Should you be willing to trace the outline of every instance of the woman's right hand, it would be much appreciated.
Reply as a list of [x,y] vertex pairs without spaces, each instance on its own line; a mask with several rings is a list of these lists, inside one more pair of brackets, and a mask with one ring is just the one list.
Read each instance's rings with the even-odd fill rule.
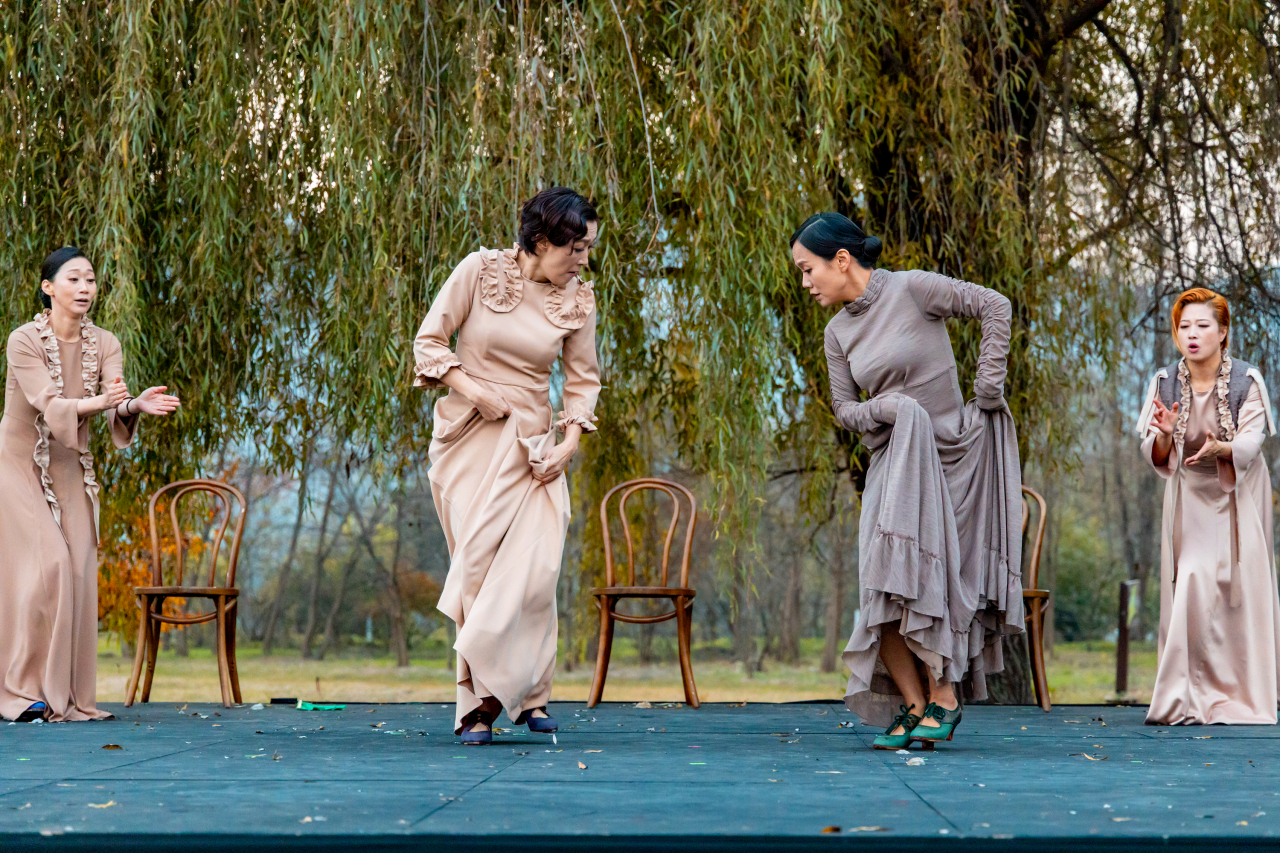
[[466,395],[475,406],[481,417],[487,421],[499,420],[509,416],[513,410],[510,405],[501,394],[484,388],[477,385],[473,391]]
[[1174,402],[1172,408],[1166,408],[1160,399],[1154,399],[1154,409],[1150,426],[1154,427],[1166,438],[1172,438],[1177,423],[1180,406],[1180,402]]

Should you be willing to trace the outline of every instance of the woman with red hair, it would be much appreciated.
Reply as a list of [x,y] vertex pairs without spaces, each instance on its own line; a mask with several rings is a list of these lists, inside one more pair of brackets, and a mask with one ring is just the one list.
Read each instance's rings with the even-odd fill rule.
[[1267,433],[1276,433],[1267,391],[1261,372],[1228,354],[1230,314],[1226,299],[1206,288],[1195,288],[1182,293],[1172,309],[1172,332],[1183,359],[1159,371],[1152,379],[1138,425],[1144,457],[1166,482],[1161,537],[1161,612],[1156,683],[1147,717],[1148,724],[1276,724],[1280,681],[1280,609],[1274,563],[1271,483],[1261,445]]

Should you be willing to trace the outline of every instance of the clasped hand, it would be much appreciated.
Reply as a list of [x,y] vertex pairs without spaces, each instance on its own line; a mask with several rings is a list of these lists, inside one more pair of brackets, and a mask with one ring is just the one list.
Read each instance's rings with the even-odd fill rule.
[[[155,416],[169,415],[181,405],[178,396],[166,394],[167,386],[154,386],[147,389],[129,403],[129,408],[134,414],[143,413]],[[122,377],[117,377],[107,382],[105,392],[94,397],[83,400],[78,414],[84,415],[93,414],[118,408],[122,404],[129,400],[128,388]]]
[[542,465],[534,469],[533,474],[534,479],[542,483],[550,483],[562,475],[575,454],[577,449],[577,439],[568,439],[555,446],[545,457]]

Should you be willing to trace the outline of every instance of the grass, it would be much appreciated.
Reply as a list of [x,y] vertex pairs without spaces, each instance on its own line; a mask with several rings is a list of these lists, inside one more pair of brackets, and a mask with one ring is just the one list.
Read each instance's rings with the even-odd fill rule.
[[[273,696],[332,702],[452,702],[455,695],[454,672],[446,667],[443,643],[431,643],[406,667],[398,668],[384,650],[355,648],[344,656],[320,661],[302,661],[295,650],[264,658],[258,645],[242,644],[237,663],[245,702],[268,702]],[[804,641],[800,663],[790,666],[767,660],[764,671],[747,676],[740,664],[730,660],[727,642],[701,645],[695,650],[695,673],[700,699],[709,702],[776,702],[842,698],[847,675],[842,666],[834,673],[821,673],[818,663],[820,640]],[[1052,701],[1062,704],[1105,702],[1114,693],[1115,644],[1095,642],[1057,644],[1047,662]],[[623,638],[616,641],[605,694],[605,700],[669,702],[683,701],[679,669],[674,661],[640,664],[634,644]],[[185,659],[165,650],[160,653],[151,699],[164,702],[220,702],[216,664],[210,648],[193,648]],[[105,636],[99,646],[98,701],[123,701],[133,658],[123,659]],[[1155,672],[1155,650],[1151,644],[1135,644],[1131,653],[1129,698],[1146,703],[1150,696]],[[556,675],[554,699],[564,701],[586,701],[593,673],[593,661],[567,671],[562,662]]]

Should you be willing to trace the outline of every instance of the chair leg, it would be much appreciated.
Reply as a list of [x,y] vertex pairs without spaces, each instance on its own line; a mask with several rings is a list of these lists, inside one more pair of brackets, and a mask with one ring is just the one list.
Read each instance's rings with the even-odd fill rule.
[[147,620],[150,628],[149,635],[147,661],[141,701],[148,704],[153,681],[162,630],[162,623],[153,618],[153,614],[163,609],[163,598],[150,600],[147,615]]
[[226,629],[226,639],[228,668],[233,697],[236,704],[243,704],[236,660],[236,632],[237,628],[238,600],[233,600],[227,608]]
[[130,708],[134,703],[147,651],[150,619],[149,610],[143,596],[138,595],[138,604],[140,611],[139,624],[136,645],[135,659],[127,689],[125,706]]
[[596,668],[590,693],[587,707],[595,707],[601,699],[607,675],[614,629],[614,620],[612,612],[613,600],[611,596],[602,596],[597,600],[601,610],[601,628]]
[[224,707],[232,707],[232,695],[227,656],[227,647],[226,624],[227,618],[225,597],[221,596],[216,599],[216,622],[217,656],[220,687]]
[[684,597],[677,597],[675,601],[680,664],[686,702],[691,707],[696,709],[700,706],[693,675],[691,659],[691,613],[692,601]]
[[1033,679],[1037,701],[1041,709],[1047,713],[1051,710],[1051,706],[1044,655],[1043,642],[1043,624],[1044,610],[1039,600],[1032,604],[1029,636]]

